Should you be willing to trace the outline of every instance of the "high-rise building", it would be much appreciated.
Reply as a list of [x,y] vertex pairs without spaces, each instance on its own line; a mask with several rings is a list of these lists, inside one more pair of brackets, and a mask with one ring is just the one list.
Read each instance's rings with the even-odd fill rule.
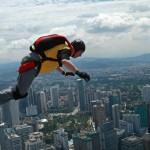
[[75,135],[73,135],[73,138],[74,150],[95,150],[93,149],[92,148],[92,139],[91,138],[84,135],[79,135],[81,134],[77,135],[79,134]]
[[128,122],[123,120],[120,120],[119,123],[119,127],[120,129],[124,129],[125,130],[125,134],[128,135],[130,135],[134,133],[133,127],[133,123]]
[[134,111],[135,113],[140,115],[140,119],[141,127],[148,127],[148,118],[147,117],[148,113],[147,115],[148,109],[147,111],[148,108],[144,102],[143,104],[139,104],[134,106]]
[[78,79],[77,82],[78,93],[79,99],[80,110],[81,112],[86,111],[87,111],[87,107],[85,95],[85,88],[83,82],[83,80],[82,79]]
[[143,136],[144,147],[144,150],[150,150],[150,133],[148,132],[144,134],[146,135]]
[[43,141],[43,133],[39,132],[35,132],[33,134],[32,132],[29,136],[29,138],[25,143],[25,150],[45,150],[45,143]]
[[121,150],[121,140],[126,137],[125,132],[125,131],[126,130],[122,129],[115,128],[116,134],[117,134],[118,142],[118,150]]
[[131,136],[129,137],[128,137],[124,139],[121,140],[121,150],[144,150],[144,147],[142,138],[135,136]]
[[112,105],[116,104],[120,104],[121,102],[120,103],[121,99],[119,94],[118,96],[118,93],[116,91],[114,92],[115,91],[111,92],[111,94],[109,96],[109,104],[110,116],[112,120]]
[[19,135],[20,136],[22,140],[22,144],[23,150],[25,149],[25,145],[24,145],[27,140],[28,140],[29,136],[33,131],[33,130],[32,126],[26,125],[28,124],[24,124],[22,125],[17,125],[15,128],[15,130],[18,136]]
[[40,93],[39,93],[41,105],[40,104],[41,108],[41,112],[43,113],[47,112],[47,105],[46,96],[44,91],[40,91]]
[[96,93],[96,89],[94,87],[90,86],[88,87],[86,87],[85,90],[85,96],[86,108],[88,112],[91,112],[91,105],[90,107],[91,101],[98,99],[97,98]]
[[100,142],[101,150],[118,150],[118,138],[116,132],[113,127],[113,122],[111,121],[112,122],[107,122],[100,126],[99,126],[98,130],[100,138]]
[[31,105],[27,107],[26,108],[26,116],[34,116],[38,114],[37,105]]
[[63,150],[61,149],[65,150],[69,150],[68,139],[68,133],[63,131],[65,130],[64,129],[60,129],[53,132],[54,143],[54,147],[55,146],[57,150]]
[[1,105],[0,107],[0,123],[4,122],[3,121],[3,113]]
[[6,129],[6,125],[3,123],[1,123],[0,126],[0,150],[5,150],[5,138],[4,129]]
[[69,109],[73,109],[74,103],[74,101],[73,92],[71,88],[69,88],[67,89],[68,93],[68,105]]
[[56,86],[51,86],[50,91],[50,95],[53,107],[56,108],[58,108],[59,104],[59,85],[54,85]]
[[95,124],[95,129],[97,129],[97,127],[103,124],[106,120],[105,110],[104,105],[100,104],[98,105],[93,105],[92,113],[93,121]]
[[112,117],[112,106],[110,109],[110,102],[108,98],[105,98],[104,100],[104,104],[106,116],[110,121]]
[[144,146],[145,150],[149,150],[150,148],[150,118],[149,120],[150,116],[150,85],[147,85],[143,87],[143,99],[144,101],[147,105],[147,118],[148,128],[147,133],[143,136]]
[[119,122],[120,118],[119,105],[118,104],[114,104],[113,106],[112,104],[112,115],[114,126],[114,128],[119,128]]
[[150,85],[147,85],[143,87],[143,92],[142,90],[143,98],[144,102],[150,103]]
[[87,132],[87,137],[91,138],[92,140],[92,150],[100,150],[100,138],[99,133],[95,132],[89,132],[88,134]]
[[36,98],[35,93],[33,89],[33,88],[32,86],[29,90],[28,95],[28,106],[33,105],[37,104],[36,103]]
[[9,125],[11,127],[19,124],[20,123],[19,118],[19,102],[17,101],[12,100],[12,101],[7,102],[9,103],[4,104],[3,109],[3,121]]
[[138,133],[136,134],[140,133],[141,126],[140,123],[140,115],[138,114],[123,114],[123,120],[129,122],[129,123],[133,123],[133,124],[134,133]]
[[22,150],[22,146],[21,137],[16,134],[14,129],[12,128],[6,128],[5,130],[4,128],[5,140],[5,150]]

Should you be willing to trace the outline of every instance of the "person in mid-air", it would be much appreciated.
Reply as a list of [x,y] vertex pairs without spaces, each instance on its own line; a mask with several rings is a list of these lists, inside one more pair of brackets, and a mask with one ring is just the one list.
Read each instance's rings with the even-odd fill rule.
[[[82,72],[70,61],[70,57],[74,58],[78,58],[79,57],[84,53],[85,49],[85,45],[83,41],[79,39],[75,40],[70,43],[65,36],[60,35],[56,34],[51,34],[53,35],[48,35],[40,37],[33,43],[30,47],[31,52],[26,56],[22,59],[21,63],[18,70],[19,74],[18,76],[17,83],[14,87],[10,88],[0,91],[0,105],[5,103],[12,99],[18,100],[19,99],[26,97],[28,94],[28,90],[32,82],[35,78],[37,75],[42,74],[56,70],[58,70],[62,75],[67,76],[72,76],[76,75],[85,80],[85,81],[89,81],[90,77],[86,72]],[[71,72],[66,72],[63,67],[64,66]]]

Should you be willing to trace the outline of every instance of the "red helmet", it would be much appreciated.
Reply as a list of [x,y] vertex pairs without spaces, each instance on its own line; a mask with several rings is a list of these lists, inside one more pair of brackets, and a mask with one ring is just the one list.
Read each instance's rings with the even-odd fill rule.
[[73,41],[72,40],[71,44],[75,50],[76,51],[85,51],[85,47],[86,49],[85,44],[82,40],[78,39],[77,39]]

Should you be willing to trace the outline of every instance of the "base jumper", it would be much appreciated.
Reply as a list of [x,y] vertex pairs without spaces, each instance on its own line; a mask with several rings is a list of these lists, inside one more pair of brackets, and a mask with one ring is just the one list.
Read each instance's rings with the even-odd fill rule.
[[[85,81],[89,81],[90,80],[90,76],[85,72],[80,71],[75,65],[71,62],[70,57],[74,58],[78,58],[79,57],[84,53],[85,49],[85,45],[83,41],[79,39],[69,42],[66,37],[61,35],[55,34],[50,34],[52,35],[48,35],[40,37],[30,46],[30,53],[22,59],[21,63],[18,70],[19,75],[18,76],[16,85],[13,87],[0,91],[0,105],[6,103],[10,100],[13,99],[17,100],[25,97],[28,95],[28,91],[31,85],[33,80],[40,74],[42,74],[56,70],[58,70],[62,75],[67,76],[72,76],[76,75],[85,80]],[[64,65],[69,71],[70,72],[66,72],[63,67]]]

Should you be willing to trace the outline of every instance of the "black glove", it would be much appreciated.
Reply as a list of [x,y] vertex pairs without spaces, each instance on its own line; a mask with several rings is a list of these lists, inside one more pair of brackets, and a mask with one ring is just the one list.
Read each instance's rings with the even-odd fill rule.
[[74,76],[75,74],[71,72],[63,72],[61,73],[65,76]]
[[90,80],[90,76],[85,72],[76,71],[76,73],[75,74],[79,76],[79,77],[83,79],[87,82]]

